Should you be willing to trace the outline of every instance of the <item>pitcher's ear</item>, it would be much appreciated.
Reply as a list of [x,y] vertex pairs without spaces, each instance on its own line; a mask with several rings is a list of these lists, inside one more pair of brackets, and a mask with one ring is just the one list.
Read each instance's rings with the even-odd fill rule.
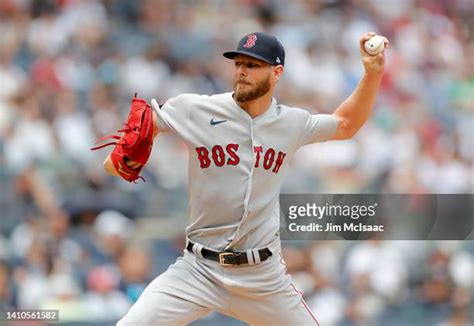
[[280,80],[282,76],[284,69],[285,68],[281,65],[279,65],[274,67],[274,81],[276,82]]

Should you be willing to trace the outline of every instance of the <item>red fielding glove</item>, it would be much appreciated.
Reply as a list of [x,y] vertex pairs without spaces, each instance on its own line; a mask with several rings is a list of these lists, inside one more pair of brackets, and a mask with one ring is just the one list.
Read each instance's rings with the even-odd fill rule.
[[[99,138],[96,142],[96,144],[107,139],[115,139],[116,141],[93,147],[91,150],[96,150],[111,145],[115,145],[110,157],[116,170],[122,178],[130,182],[135,182],[139,178],[145,181],[143,177],[139,175],[141,171],[147,162],[150,156],[154,139],[153,134],[154,130],[152,110],[144,99],[137,98],[137,93],[131,102],[130,112],[123,128],[117,131],[124,134],[120,137],[117,135],[110,135]],[[141,165],[136,168],[132,168],[125,163],[130,161],[136,162]]]

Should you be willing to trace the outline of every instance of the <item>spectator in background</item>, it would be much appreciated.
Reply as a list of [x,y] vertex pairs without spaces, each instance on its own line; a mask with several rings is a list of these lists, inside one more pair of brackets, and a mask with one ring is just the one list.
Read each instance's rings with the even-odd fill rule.
[[[119,258],[118,263],[121,275],[120,288],[127,296],[132,303],[136,302],[140,295],[153,278],[151,261],[152,263],[152,258],[146,250],[138,246],[130,246],[124,250]],[[124,314],[118,316],[122,317]]]
[[342,289],[340,275],[340,266],[342,265],[341,248],[342,242],[340,243],[333,241],[326,241],[312,245],[309,249],[309,256],[311,263],[308,270],[314,279],[315,287],[311,294],[308,295],[308,304],[313,311],[318,311],[318,319],[321,324],[334,325],[341,323],[345,317],[345,312],[349,303],[345,297],[341,290]]
[[94,264],[100,264],[115,263],[125,249],[128,241],[133,233],[133,224],[129,219],[119,212],[110,210],[108,210],[100,213],[95,220],[93,228],[95,236],[91,238],[95,247],[95,251],[93,254],[92,252]]
[[92,269],[87,276],[87,282],[88,290],[84,296],[84,300],[88,317],[92,321],[104,321],[117,320],[130,309],[131,303],[126,294],[118,290],[119,278],[118,271],[108,266],[100,266]]
[[89,320],[89,312],[86,303],[82,298],[82,291],[77,282],[70,274],[52,274],[47,280],[46,285],[48,288],[48,295],[45,299],[40,301],[36,307],[42,310],[59,310],[60,314],[59,318],[63,322],[71,322],[85,320]]

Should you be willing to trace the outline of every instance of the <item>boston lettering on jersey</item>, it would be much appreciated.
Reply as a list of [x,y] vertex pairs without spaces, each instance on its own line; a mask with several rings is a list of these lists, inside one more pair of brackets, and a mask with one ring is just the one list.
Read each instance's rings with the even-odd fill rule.
[[[216,167],[221,167],[225,165],[238,165],[240,162],[240,158],[238,152],[239,145],[231,143],[225,146],[216,145],[212,147],[211,152],[205,147],[197,147],[196,150],[200,163],[200,167],[204,169],[210,167],[211,163],[214,163]],[[278,173],[283,162],[286,156],[286,153],[280,151],[276,153],[275,149],[271,148],[264,151],[263,146],[254,146],[255,160],[255,168],[263,167],[266,170],[270,170],[274,173]]]

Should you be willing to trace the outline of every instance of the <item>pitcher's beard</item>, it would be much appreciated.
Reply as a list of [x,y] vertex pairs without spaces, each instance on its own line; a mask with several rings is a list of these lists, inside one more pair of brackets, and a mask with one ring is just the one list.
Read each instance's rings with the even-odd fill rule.
[[234,97],[237,101],[241,103],[251,101],[259,98],[266,94],[271,88],[270,81],[270,75],[268,78],[260,81],[254,86],[244,84],[248,87],[245,89],[237,89],[238,82],[234,80]]

